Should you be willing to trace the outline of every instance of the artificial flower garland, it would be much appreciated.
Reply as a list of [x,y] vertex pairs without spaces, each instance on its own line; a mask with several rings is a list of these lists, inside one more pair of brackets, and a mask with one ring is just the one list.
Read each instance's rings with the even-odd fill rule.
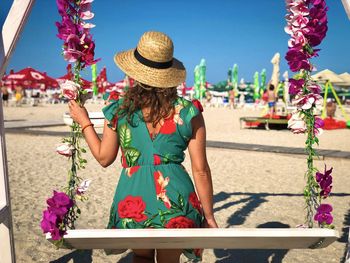
[[[94,0],[56,0],[58,11],[62,18],[62,22],[56,22],[58,33],[57,37],[64,41],[63,48],[63,53],[64,59],[70,63],[74,63],[73,71],[74,75],[74,79],[59,83],[62,91],[62,96],[69,100],[76,100],[81,106],[92,95],[82,88],[80,73],[82,69],[97,62],[94,58],[94,54],[95,44],[90,33],[90,29],[96,25],[85,22],[95,17],[91,10],[91,4]],[[76,220],[80,214],[80,210],[77,205],[77,200],[85,200],[86,198],[84,194],[89,186],[91,180],[84,180],[78,176],[77,170],[84,169],[87,162],[81,155],[87,151],[80,145],[80,140],[82,136],[81,128],[77,123],[73,121],[70,136],[62,139],[62,144],[56,148],[57,153],[70,158],[71,164],[68,174],[68,183],[63,192],[54,191],[52,197],[47,200],[47,209],[43,211],[43,216],[41,222],[41,227],[44,233],[50,233],[52,239],[59,248],[63,243],[63,238],[66,233],[67,228],[74,229]]]
[[298,72],[294,77],[289,80],[289,93],[294,96],[292,102],[297,108],[288,123],[288,127],[295,133],[307,133],[306,145],[307,159],[307,168],[306,175],[307,183],[304,190],[304,194],[307,212],[306,219],[306,223],[308,227],[312,228],[315,220],[320,227],[324,227],[333,228],[333,218],[331,213],[333,209],[331,205],[322,203],[330,194],[332,187],[332,167],[328,171],[325,165],[324,173],[319,172],[314,166],[313,159],[317,155],[312,146],[316,143],[318,146],[319,140],[317,136],[322,133],[322,128],[324,124],[323,120],[315,115],[316,107],[322,104],[321,88],[316,82],[311,79],[311,72],[315,69],[310,60],[318,55],[319,49],[314,48],[319,45],[326,36],[327,28],[327,12],[328,8],[324,0],[286,0],[286,6],[288,13],[286,16],[287,24],[285,30],[291,37],[288,43],[288,51],[285,57],[292,72]]

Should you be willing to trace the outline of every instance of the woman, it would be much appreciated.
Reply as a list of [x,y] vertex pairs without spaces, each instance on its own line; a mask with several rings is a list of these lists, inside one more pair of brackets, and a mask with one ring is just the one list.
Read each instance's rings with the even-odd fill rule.
[[[113,163],[116,158],[119,146],[122,153],[121,159],[123,168],[116,191],[110,214],[108,228],[178,228],[217,227],[213,212],[213,193],[210,169],[206,159],[205,144],[206,133],[203,117],[200,111],[200,103],[196,106],[191,102],[178,97],[176,87],[185,81],[186,73],[185,69],[181,62],[173,58],[173,44],[171,39],[165,34],[158,32],[146,32],[141,38],[136,49],[118,53],[115,57],[115,62],[124,73],[135,80],[135,85],[127,90],[122,100],[110,95],[109,103],[103,110],[106,120],[104,125],[103,138],[99,139],[88,117],[87,110],[73,101],[68,102],[72,118],[81,125],[83,133],[93,155],[102,166],[106,167]],[[199,249],[175,250],[168,250],[160,249],[156,251],[157,262],[179,262],[179,258],[182,252],[191,259],[200,257]],[[155,251],[148,249],[134,249],[134,262],[154,262]],[[193,184],[187,172],[181,164],[184,159],[184,151],[188,148],[191,160],[192,172],[200,202],[197,197]]]

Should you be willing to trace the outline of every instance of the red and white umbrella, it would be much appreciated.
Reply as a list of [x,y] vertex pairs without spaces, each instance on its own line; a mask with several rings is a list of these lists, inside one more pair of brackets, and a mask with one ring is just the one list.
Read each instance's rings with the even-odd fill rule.
[[58,83],[55,79],[48,76],[45,72],[41,72],[29,67],[26,68],[21,70],[17,72],[15,72],[11,71],[9,75],[4,76],[2,80],[3,80],[5,85],[14,88],[15,84],[21,86],[25,88],[38,88],[45,89],[48,87],[56,88],[58,87]]

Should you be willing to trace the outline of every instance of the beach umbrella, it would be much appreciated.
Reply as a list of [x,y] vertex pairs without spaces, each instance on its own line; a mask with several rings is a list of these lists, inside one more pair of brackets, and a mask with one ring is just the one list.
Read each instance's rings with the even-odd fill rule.
[[311,76],[312,79],[316,81],[322,83],[326,83],[324,82],[330,81],[330,82],[338,85],[339,84],[344,83],[344,81],[342,78],[332,71],[328,69],[326,69],[324,70],[319,72]]
[[280,61],[280,55],[279,53],[275,53],[275,54],[271,60],[271,62],[273,66],[272,74],[271,79],[271,84],[273,84],[275,88],[276,94],[278,93],[278,88],[280,73],[280,65],[279,67]]
[[254,100],[258,99],[260,98],[260,94],[259,92],[260,88],[259,79],[259,72],[256,71],[254,75],[254,91],[253,96]]
[[343,80],[343,84],[339,86],[350,86],[350,73],[346,72],[345,72],[339,75],[338,76]]
[[25,88],[38,88],[45,89],[48,87],[58,88],[58,83],[55,79],[48,76],[45,72],[41,72],[30,67],[26,68],[21,70],[17,72],[13,72],[13,69],[7,76],[3,77],[3,80],[6,85],[19,85]]

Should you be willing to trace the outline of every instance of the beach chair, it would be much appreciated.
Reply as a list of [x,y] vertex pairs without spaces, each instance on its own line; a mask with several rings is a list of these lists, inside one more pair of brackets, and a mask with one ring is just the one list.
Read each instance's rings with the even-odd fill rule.
[[288,124],[288,119],[278,119],[259,117],[241,117],[240,120],[240,126],[241,130],[243,128],[243,124],[246,123],[248,127],[251,127],[253,123],[254,124],[258,123],[259,124],[264,124],[266,130],[269,130],[269,124],[273,124],[286,125]]
[[[327,247],[339,238],[339,234],[336,230],[320,228],[237,228],[224,228],[212,229],[208,228],[202,229],[199,228],[195,229],[90,229],[68,230],[64,238],[64,248],[75,249],[104,249],[108,250],[121,249],[168,249],[191,248],[209,248],[213,249],[217,248],[236,249],[317,249]],[[46,240],[53,242],[49,233]]]

